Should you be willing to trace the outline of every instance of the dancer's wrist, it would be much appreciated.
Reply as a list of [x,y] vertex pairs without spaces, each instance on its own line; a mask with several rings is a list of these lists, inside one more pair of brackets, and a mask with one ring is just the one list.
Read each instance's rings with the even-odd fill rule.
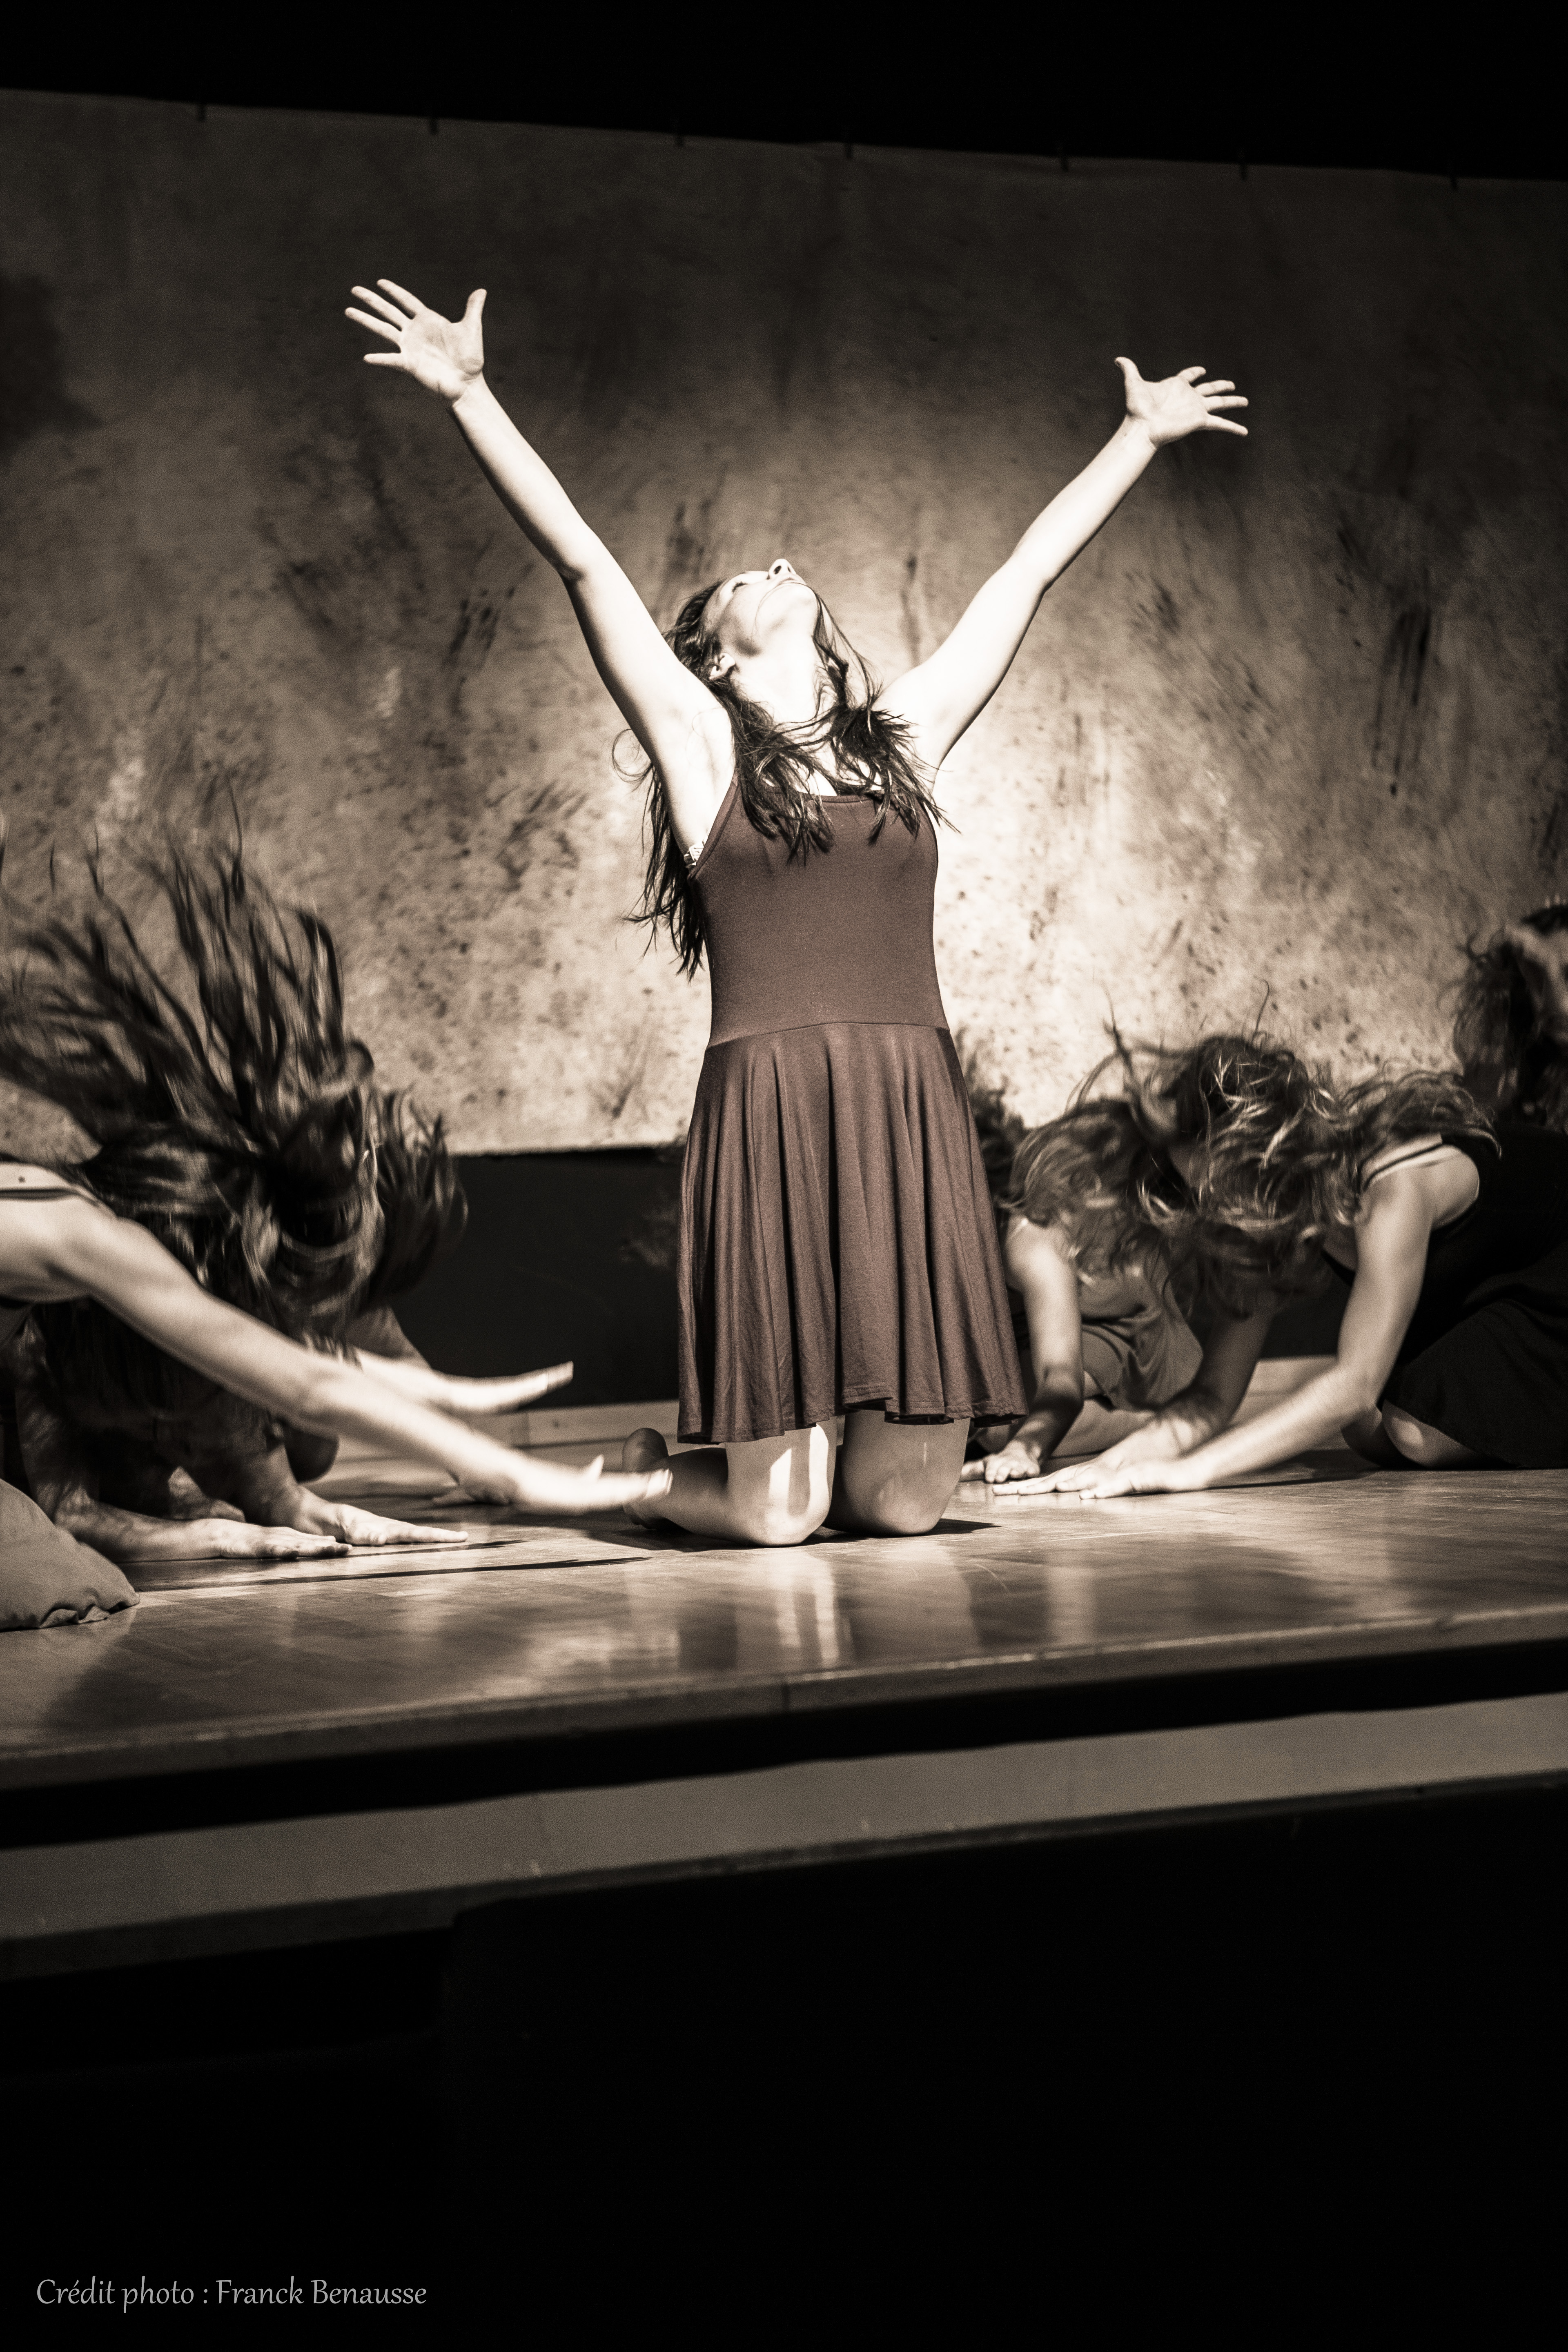
[[455,393],[447,394],[444,389],[441,394],[452,414],[460,418],[474,415],[488,404],[493,404],[493,396],[482,372],[477,375],[466,379]]

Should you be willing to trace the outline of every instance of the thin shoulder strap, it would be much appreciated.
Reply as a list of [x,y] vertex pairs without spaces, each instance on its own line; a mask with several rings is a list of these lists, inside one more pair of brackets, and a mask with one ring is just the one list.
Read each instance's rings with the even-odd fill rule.
[[1439,1136],[1431,1142],[1417,1144],[1380,1161],[1378,1165],[1363,1172],[1362,1181],[1363,1185],[1373,1181],[1399,1166],[1415,1160],[1425,1158],[1442,1149],[1452,1148],[1444,1138]]
[[91,1201],[94,1197],[86,1188],[65,1181],[49,1171],[21,1163],[0,1163],[0,1199],[15,1201],[78,1197]]

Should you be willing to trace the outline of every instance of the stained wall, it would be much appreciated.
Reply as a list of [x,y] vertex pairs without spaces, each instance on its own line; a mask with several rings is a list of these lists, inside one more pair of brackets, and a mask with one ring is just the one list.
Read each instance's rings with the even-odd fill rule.
[[[937,943],[950,1016],[1031,1118],[1048,1115],[1101,1050],[1106,1010],[1142,1033],[1266,1018],[1349,1071],[1377,1055],[1440,1056],[1461,938],[1568,886],[1563,682],[1566,191],[1278,170],[1028,162],[674,142],[631,134],[184,110],[135,102],[0,98],[0,262],[5,283],[3,795],[11,890],[36,902],[94,835],[133,908],[144,903],[129,860],[161,827],[223,829],[236,803],[253,854],[278,886],[319,906],[342,942],[353,1015],[389,1079],[416,1082],[468,1152],[651,1142],[681,1131],[706,1033],[707,996],[623,919],[638,895],[640,806],[612,762],[618,725],[554,578],[498,508],[438,406],[389,372],[366,369],[342,310],[351,279],[389,275],[447,309],[486,284],[491,381],[661,616],[721,572],[788,553],[884,677],[925,656],[1037,509],[1117,424],[1120,352],[1153,375],[1198,360],[1249,393],[1252,435],[1171,449],[1050,597],[1008,681],[947,766]],[[15,1103],[0,1140],[26,1149],[43,1130]]]

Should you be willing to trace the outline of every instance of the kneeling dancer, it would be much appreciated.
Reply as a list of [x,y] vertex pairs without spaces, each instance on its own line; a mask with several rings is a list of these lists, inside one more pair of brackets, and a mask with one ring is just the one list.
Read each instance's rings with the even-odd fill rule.
[[[637,1514],[731,1540],[794,1544],[823,1524],[877,1534],[917,1534],[933,1527],[958,1480],[971,1417],[1013,1418],[1026,1410],[984,1171],[939,990],[932,947],[937,772],[1005,676],[1045,592],[1102,525],[1163,444],[1201,430],[1243,431],[1220,412],[1246,404],[1195,366],[1156,384],[1121,360],[1128,412],[1110,443],[1038,518],[934,655],[882,693],[839,635],[823,602],[784,558],[726,576],[688,598],[667,641],[616,561],[504,413],[484,383],[480,292],[454,323],[384,279],[347,316],[388,344],[366,359],[407,373],[447,404],[503,502],[563,578],[600,672],[647,755],[652,841],[643,919],[667,927],[686,971],[708,955],[714,1017],[686,1148],[679,1273],[680,1436],[699,1449],[673,1460],[669,1494]],[[654,1432],[628,1440],[626,1468],[649,1468],[666,1451]],[[846,1437],[835,1462],[832,1423],[842,1412]]]
[[[117,1437],[142,1475],[142,1508],[116,1508],[68,1479],[39,1493],[95,1544],[124,1559],[216,1554],[274,1557],[338,1551],[347,1544],[464,1540],[317,1497],[289,1475],[284,1434],[352,1435],[448,1469],[472,1494],[552,1511],[593,1511],[658,1495],[661,1474],[629,1479],[563,1470],[489,1442],[451,1414],[510,1410],[552,1386],[562,1371],[470,1384],[343,1348],[368,1281],[395,1282],[397,1246],[419,1236],[389,1232],[377,1186],[377,1141],[407,1158],[407,1142],[363,1045],[346,1034],[333,943],[314,916],[278,908],[237,856],[197,862],[177,856],[151,871],[170,899],[195,1018],[103,891],[86,914],[19,924],[19,960],[0,999],[0,1075],[67,1110],[98,1147],[81,1164],[42,1166],[0,1159],[0,1417],[9,1483],[0,1484],[0,1624],[36,1622],[34,1587],[17,1584],[26,1546],[47,1580],[58,1586],[73,1553],[21,1493],[23,1429],[12,1414],[36,1391],[65,1425]],[[215,1503],[198,1475],[225,1454],[254,1465],[257,1408],[278,1422],[266,1494]]]
[[[1568,1138],[1531,1125],[1490,1122],[1454,1076],[1421,1071],[1340,1091],[1288,1048],[1263,1039],[1215,1034],[1185,1052],[1160,1054],[1129,1075],[1136,1115],[1164,1161],[1164,1176],[1144,1185],[1139,1207],[1177,1256],[1197,1265],[1218,1308],[1196,1377],[1151,1423],[1097,1459],[1008,1491],[1072,1491],[1089,1498],[1144,1491],[1193,1489],[1285,1461],[1341,1433],[1363,1458],[1392,1468],[1568,1467]],[[1277,1304],[1325,1275],[1350,1291],[1332,1364],[1258,1417],[1231,1429]]]

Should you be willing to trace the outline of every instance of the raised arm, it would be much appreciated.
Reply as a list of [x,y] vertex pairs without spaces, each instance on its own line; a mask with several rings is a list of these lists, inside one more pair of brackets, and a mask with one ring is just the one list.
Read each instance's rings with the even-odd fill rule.
[[625,1475],[566,1470],[500,1446],[340,1359],[310,1351],[206,1294],[151,1234],[81,1198],[3,1210],[3,1270],[6,1295],[32,1301],[84,1295],[97,1299],[153,1343],[235,1393],[306,1430],[362,1439],[384,1452],[408,1454],[446,1469],[474,1494],[533,1508],[577,1512],[607,1509],[664,1493],[668,1473]]
[[393,347],[365,353],[367,364],[405,371],[447,406],[499,497],[531,541],[563,578],[600,676],[662,778],[676,833],[683,843],[700,837],[729,783],[733,751],[728,719],[717,699],[674,656],[623,569],[577,511],[560,483],[509,418],[485,381],[482,329],[485,291],[471,293],[461,320],[448,320],[391,281],[381,279],[376,291],[360,285],[353,289],[364,309],[349,308],[347,317]]
[[1205,371],[1195,365],[1155,384],[1144,382],[1131,361],[1121,358],[1128,413],[1110,441],[1038,516],[1003,566],[984,583],[942,646],[882,695],[883,707],[910,724],[920,757],[933,772],[988,702],[1009,668],[1046,593],[1108,520],[1162,446],[1202,430],[1245,435],[1246,429],[1219,412],[1247,405],[1228,380],[1204,381]]

